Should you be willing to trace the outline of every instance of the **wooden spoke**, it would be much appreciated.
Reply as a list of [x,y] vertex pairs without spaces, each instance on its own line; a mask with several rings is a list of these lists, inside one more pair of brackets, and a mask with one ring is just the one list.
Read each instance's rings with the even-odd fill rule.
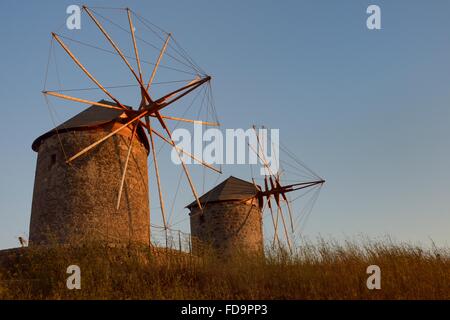
[[[163,119],[167,119],[177,121],[192,123],[199,124],[207,126],[220,126],[220,124],[216,122],[209,122],[198,120],[194,120],[176,117],[168,116],[161,115],[161,116]],[[151,116],[153,117],[157,117],[157,116],[152,114]]]
[[277,242],[279,247],[280,247],[280,241],[278,235],[278,228],[277,224],[275,220],[273,209],[271,203],[271,199],[269,196],[267,199],[270,212],[272,221],[274,228],[274,236],[273,240],[272,245],[275,246],[275,242]]
[[171,33],[169,33],[161,50],[157,60],[155,64],[151,75],[148,83],[146,89],[148,91],[153,81],[162,58],[166,49],[171,36]]
[[[274,175],[269,166],[265,158],[261,155],[249,144],[252,149],[263,162],[264,166],[268,169],[270,174],[269,179],[271,189],[269,190],[267,182],[267,177],[265,177],[266,191],[261,194],[265,195],[269,200],[271,195],[273,195],[277,206],[277,215],[275,223],[275,228],[278,228],[278,218],[281,217],[284,232],[287,243],[291,254],[292,254],[292,247],[285,219],[280,203],[280,194],[282,194],[283,199],[285,199],[287,203],[290,217],[292,232],[294,232],[291,211],[290,205],[282,191],[292,191],[290,190],[286,190],[286,187],[281,187],[281,184],[277,175]],[[258,135],[254,126],[253,128],[257,137],[258,146],[262,149],[259,139]],[[301,183],[302,186],[306,183]]]
[[[274,227],[274,236],[273,240],[272,245],[275,246],[275,242],[276,240],[280,248],[280,241],[278,235],[278,229],[277,224],[274,217],[273,209],[271,203],[271,197],[269,194],[267,197],[268,208],[269,207],[273,225]],[[266,191],[268,190],[267,178],[266,176],[264,180]]]
[[139,78],[142,83],[143,81],[142,72],[141,67],[139,53],[137,46],[135,35],[135,28],[134,28],[131,16],[131,11],[128,7],[127,10],[127,14],[130,28],[132,39],[134,50],[136,60],[139,74]]
[[[261,153],[255,151],[258,157],[262,161],[264,166],[266,167],[269,172],[271,176],[275,176],[271,170],[269,164],[268,166],[267,158],[266,160],[263,153],[259,154]],[[255,126],[253,126],[253,128],[255,132],[256,137],[258,146],[258,148],[262,150],[262,146],[260,140],[259,141],[259,136]]]
[[278,193],[278,194],[282,192],[286,193],[289,192],[303,189],[312,187],[321,184],[325,183],[325,180],[320,180],[316,181],[307,182],[292,184],[279,187],[275,187],[269,191],[272,193]]
[[82,70],[96,85],[118,105],[124,109],[128,109],[120,103],[114,96],[105,89],[81,63],[74,55],[61,39],[54,33],[52,33],[52,36],[61,46],[72,59]]
[[[278,208],[278,202],[276,196],[273,192],[271,192],[273,189],[273,183],[271,179],[269,179],[270,183],[270,190],[267,186],[266,190],[268,190],[268,195],[269,197],[273,195],[276,203],[277,205],[277,209],[275,223],[275,227],[278,231],[278,229],[279,218],[280,212]],[[265,178],[266,184],[268,179],[266,175]]]
[[[184,89],[178,89],[180,90],[175,90],[175,91],[166,95],[165,96],[158,100],[158,102],[162,104],[171,98],[177,95],[177,93],[183,90]],[[196,84],[200,79],[198,76],[196,78],[192,80],[185,86],[183,87],[185,88],[188,86]]]
[[[283,212],[280,203],[280,195],[279,191],[274,193],[274,197],[277,207],[277,221],[279,216],[281,217],[283,228],[288,246],[290,251],[291,254],[292,252],[291,243],[290,238],[288,232],[288,228],[287,228]],[[272,189],[271,191],[275,189],[275,184],[272,178],[272,176],[269,176],[269,181]]]
[[[204,210],[199,200],[199,197],[191,178],[189,171],[180,154],[177,148],[175,148],[177,154],[180,160],[187,179],[193,194],[196,200],[198,206],[200,210]],[[172,139],[172,135],[170,130],[165,123],[164,118],[163,120],[160,116],[158,119],[159,119],[162,125],[169,137],[172,145],[175,146],[175,142]],[[157,115],[159,114],[158,112]]]
[[[149,114],[155,114],[162,109],[173,103],[191,92],[200,86],[204,83],[210,80],[211,79],[208,75],[208,77],[202,79],[194,82],[167,95],[161,98],[154,103],[149,106],[145,108],[149,111]],[[172,96],[177,93],[187,89],[188,88],[190,89],[180,94],[171,100],[167,102],[164,102],[166,97]]]
[[136,116],[132,118],[124,124],[107,135],[96,142],[85,148],[67,160],[66,162],[69,163],[90,150],[110,137],[114,135],[126,127],[138,120],[142,117],[146,115],[149,111],[143,111]]
[[149,127],[145,124],[141,122],[142,125],[146,127],[148,131],[150,131],[156,135],[164,141],[169,144],[180,152],[188,156],[195,161],[216,172],[221,174],[223,172],[222,171],[196,157],[192,154],[179,147],[171,140],[167,139],[164,135],[157,131],[153,128],[149,129]]
[[125,180],[128,165],[130,157],[132,151],[133,141],[139,124],[135,124],[133,128],[129,146],[127,155],[123,171],[120,185],[118,195],[117,201],[116,210],[118,210],[120,206],[121,197]]
[[50,95],[53,96],[67,100],[74,101],[80,103],[97,106],[110,109],[114,109],[122,111],[126,111],[123,108],[102,103],[83,99],[70,96],[51,91],[43,91],[42,93],[46,95]]
[[[281,192],[289,192],[302,189],[308,188],[316,185],[325,183],[325,180],[321,180],[305,182],[298,183],[292,184],[285,186],[281,186],[280,179],[279,181],[279,176],[274,174],[271,170],[269,165],[268,164],[266,159],[261,155],[249,144],[249,145],[253,151],[257,154],[258,158],[263,162],[263,164],[268,170],[270,174],[275,180],[277,184],[277,186],[271,186],[273,187],[271,191],[272,192],[280,193]],[[259,140],[259,139],[255,126],[253,126],[257,139],[258,145],[261,149],[262,147]]]
[[[193,90],[192,87],[196,88],[200,85],[210,80],[212,78],[209,76],[206,77],[201,79],[195,79],[184,86],[168,94],[167,94],[156,101],[157,104],[160,104],[167,105],[172,103],[180,98]],[[174,96],[178,93],[188,89],[190,88],[192,89],[188,91],[181,94],[172,100],[168,102],[165,102]]]
[[277,218],[279,214],[280,218],[281,217],[283,228],[287,243],[291,254],[292,254],[292,250],[290,237],[288,231],[288,230],[284,216],[282,209],[280,205],[279,199],[278,198],[278,202],[276,198],[277,210]]
[[[190,82],[185,86],[168,94],[161,98],[152,106],[147,106],[147,108],[149,108],[154,112],[160,111],[161,110],[172,103],[184,96],[188,94],[200,86],[202,84],[198,84],[199,80],[196,78]],[[168,102],[166,101],[173,97],[177,96],[178,93],[184,90],[186,90],[186,88],[191,88],[191,89],[183,93],[178,95],[178,97],[177,97],[172,100]]]
[[148,102],[153,103],[153,102],[145,88],[143,83],[140,78],[136,73],[124,55],[119,48],[112,39],[103,27],[91,12],[89,8],[87,6],[83,6],[83,8],[94,22],[107,39],[108,41],[116,51],[125,63],[132,73],[138,82],[142,90],[141,91],[145,96]]
[[156,153],[153,135],[152,129],[149,117],[147,116],[145,117],[146,123],[146,124],[150,130],[148,130],[151,144],[153,160],[155,169],[155,174],[156,174],[159,196],[161,211],[164,227],[166,234],[166,239],[167,237],[167,223],[166,218],[165,209],[162,192],[162,188],[160,179],[159,170]]
[[294,191],[307,188],[320,184],[324,184],[325,182],[325,180],[319,180],[317,181],[307,182],[303,183],[299,183],[286,186],[282,187],[288,191]]
[[287,198],[286,194],[283,192],[281,192],[281,194],[283,198],[286,203],[288,210],[288,212],[290,220],[290,224],[292,233],[294,233],[294,229],[293,218],[292,210],[290,202]]

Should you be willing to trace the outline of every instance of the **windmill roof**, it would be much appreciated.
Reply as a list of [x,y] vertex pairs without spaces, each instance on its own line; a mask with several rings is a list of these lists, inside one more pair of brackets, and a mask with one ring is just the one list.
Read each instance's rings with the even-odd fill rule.
[[[93,105],[51,130],[36,138],[32,145],[32,149],[37,152],[40,145],[44,140],[60,132],[64,132],[76,130],[78,131],[96,128],[115,122],[119,122],[121,120],[120,116],[125,112],[115,109],[110,109]],[[145,146],[149,149],[147,138],[143,129],[139,127],[138,130],[138,135]],[[107,104],[113,106],[117,106],[115,103],[104,100],[100,100],[99,103]]]
[[[256,196],[260,190],[260,187],[250,182],[238,178],[231,176],[225,180],[221,183],[203,195],[199,199],[200,203],[204,204],[210,202],[226,201],[239,200],[243,200],[252,198]],[[198,202],[194,201],[185,207],[190,208],[196,206]]]

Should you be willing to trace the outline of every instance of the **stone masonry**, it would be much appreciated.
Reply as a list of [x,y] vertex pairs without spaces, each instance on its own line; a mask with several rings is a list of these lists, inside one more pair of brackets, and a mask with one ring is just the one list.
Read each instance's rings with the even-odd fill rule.
[[30,245],[46,245],[59,244],[78,245],[85,241],[104,242],[118,244],[150,244],[150,225],[148,191],[147,157],[148,151],[139,138],[134,140],[121,200],[120,208],[116,210],[117,197],[131,134],[130,130],[126,128],[89,151],[68,165],[66,159],[108,134],[117,123],[105,126],[80,130],[73,130],[52,135],[44,140],[39,146],[33,196],[30,229]]
[[213,202],[205,204],[203,215],[197,206],[192,207],[190,215],[191,232],[193,249],[193,253],[199,253],[206,245],[226,256],[230,256],[239,252],[249,254],[263,254],[263,240],[261,211],[256,198],[245,201],[229,201]]

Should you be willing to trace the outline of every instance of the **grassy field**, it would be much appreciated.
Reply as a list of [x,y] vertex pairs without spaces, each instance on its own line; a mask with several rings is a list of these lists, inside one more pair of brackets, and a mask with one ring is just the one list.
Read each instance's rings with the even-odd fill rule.
[[[26,248],[21,253],[2,258],[0,269],[0,299],[450,299],[450,257],[448,249],[426,249],[406,244],[395,244],[389,241],[366,243],[322,241],[302,245],[292,257],[281,251],[267,253],[265,259],[241,256],[234,259],[217,259],[208,255],[197,257],[172,251],[135,248],[122,249],[91,245],[77,248]],[[81,267],[81,290],[68,290],[66,286],[67,267],[73,263]],[[366,268],[370,265],[378,265],[381,269],[381,290],[369,290],[366,285],[367,275]]]

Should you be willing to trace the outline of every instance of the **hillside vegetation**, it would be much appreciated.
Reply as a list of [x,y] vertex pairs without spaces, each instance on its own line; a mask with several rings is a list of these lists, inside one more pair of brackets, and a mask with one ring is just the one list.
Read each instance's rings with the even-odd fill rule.
[[[234,259],[218,259],[209,254],[201,257],[164,249],[132,248],[112,248],[99,245],[91,245],[74,248],[55,247],[51,248],[25,248],[14,253],[0,257],[0,299],[450,299],[450,257],[448,249],[425,249],[407,244],[395,244],[389,241],[372,243],[339,242],[322,240],[316,243],[302,245],[292,257],[281,250],[268,252],[265,259],[236,254]],[[81,290],[68,290],[66,286],[67,266],[76,264],[81,268]],[[367,275],[366,270],[369,265],[378,265],[381,269],[381,290],[369,290],[366,285]]]

